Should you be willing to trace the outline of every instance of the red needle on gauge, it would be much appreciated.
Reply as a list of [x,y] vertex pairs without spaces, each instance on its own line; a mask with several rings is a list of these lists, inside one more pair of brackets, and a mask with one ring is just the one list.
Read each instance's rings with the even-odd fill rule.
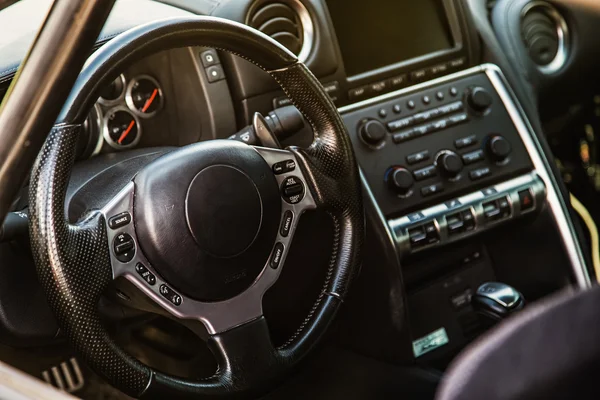
[[154,100],[158,93],[158,89],[156,87],[153,92],[149,99],[147,100],[142,109],[142,113],[145,113],[150,106]]
[[135,125],[135,120],[132,120],[129,125],[128,127],[122,134],[119,138],[118,140],[118,144],[122,144],[122,143],[131,131],[132,129]]

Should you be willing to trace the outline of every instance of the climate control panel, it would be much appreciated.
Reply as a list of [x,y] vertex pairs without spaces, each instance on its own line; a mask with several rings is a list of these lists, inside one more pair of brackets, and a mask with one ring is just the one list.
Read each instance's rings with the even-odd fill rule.
[[479,73],[440,83],[427,83],[362,104],[358,103],[341,110],[343,118],[351,136],[360,166],[375,198],[384,215],[388,218],[396,218],[427,206],[530,172],[533,167],[526,149],[500,97],[485,74]]

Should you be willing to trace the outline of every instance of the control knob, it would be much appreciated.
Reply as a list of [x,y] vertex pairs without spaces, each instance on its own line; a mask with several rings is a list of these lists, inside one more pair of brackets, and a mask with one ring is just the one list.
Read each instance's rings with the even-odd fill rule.
[[446,150],[439,153],[436,159],[436,165],[440,171],[442,175],[448,178],[455,178],[462,171],[463,167],[463,163],[460,157],[456,153]]
[[510,144],[507,139],[499,135],[494,135],[490,137],[487,143],[487,148],[488,152],[493,159],[497,162],[502,162],[506,160],[510,154],[512,149]]
[[380,144],[385,138],[387,133],[385,126],[380,122],[376,120],[369,120],[363,123],[362,123],[359,129],[359,134],[362,140],[367,144],[372,146],[376,146]]
[[388,174],[387,178],[387,182],[390,189],[396,193],[400,195],[407,195],[410,191],[414,184],[414,180],[413,176],[411,172],[404,168],[398,167],[394,167]]
[[489,92],[485,89],[481,87],[475,87],[469,90],[467,97],[467,102],[471,109],[477,113],[483,114],[486,111],[492,106],[492,98]]

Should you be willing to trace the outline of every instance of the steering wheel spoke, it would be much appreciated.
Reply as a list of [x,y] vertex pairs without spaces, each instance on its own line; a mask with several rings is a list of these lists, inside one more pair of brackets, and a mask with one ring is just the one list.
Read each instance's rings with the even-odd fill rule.
[[135,224],[135,185],[132,181],[116,195],[102,210],[104,217],[110,254],[113,279],[123,277],[132,283],[147,296],[164,309],[177,318],[184,319],[199,320],[204,324],[209,334],[213,335],[221,333],[262,317],[263,313],[262,302],[263,295],[279,278],[289,251],[300,218],[305,211],[316,208],[315,202],[302,171],[298,168],[295,156],[289,151],[257,147],[255,149],[271,168],[281,190],[281,221],[275,242],[261,272],[250,287],[235,297],[223,301],[211,302],[203,302],[186,295],[178,290],[161,275],[148,259],[143,252],[144,245],[136,233]]

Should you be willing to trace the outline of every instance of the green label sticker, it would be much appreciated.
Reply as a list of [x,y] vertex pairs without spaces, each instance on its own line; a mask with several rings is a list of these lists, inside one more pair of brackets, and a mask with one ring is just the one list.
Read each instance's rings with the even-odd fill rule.
[[413,341],[413,352],[416,358],[421,356],[432,351],[449,343],[449,339],[447,334],[445,328],[441,328],[423,337]]

